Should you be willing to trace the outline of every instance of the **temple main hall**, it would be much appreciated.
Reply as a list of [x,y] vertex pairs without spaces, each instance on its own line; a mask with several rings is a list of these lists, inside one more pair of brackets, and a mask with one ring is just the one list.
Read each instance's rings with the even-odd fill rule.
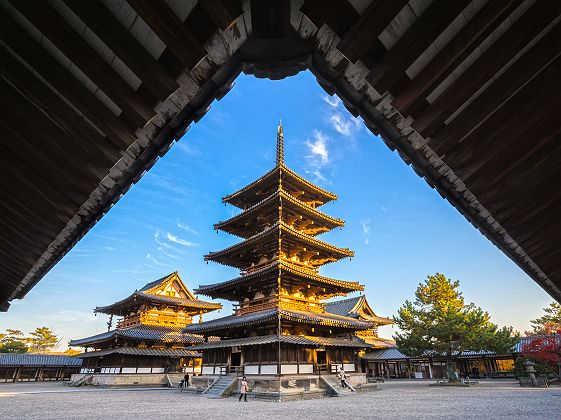
[[378,326],[393,322],[364,310],[366,302],[363,298],[344,308],[361,307],[360,312],[342,314],[342,304],[326,306],[327,299],[363,291],[365,287],[357,282],[326,277],[320,274],[320,267],[353,256],[353,251],[332,245],[318,238],[321,234],[343,226],[344,222],[321,211],[322,205],[337,199],[337,195],[324,190],[298,175],[285,165],[283,128],[280,123],[277,130],[276,164],[272,170],[240,190],[223,198],[223,202],[242,209],[239,214],[215,225],[215,229],[237,236],[241,241],[225,249],[207,254],[204,259],[240,270],[238,277],[219,283],[199,286],[195,293],[234,302],[234,311],[232,315],[186,326],[183,332],[205,336],[205,342],[192,347],[203,355],[202,374],[223,376],[222,389],[235,389],[235,378],[246,375],[254,395],[280,400],[295,394],[330,394],[342,392],[334,375],[343,368],[354,387],[368,387],[360,356],[373,345],[360,337],[372,338]]
[[[203,336],[183,332],[182,329],[193,322],[193,317],[198,317],[198,322],[202,322],[202,314],[222,308],[222,304],[205,301],[195,298],[185,285],[177,272],[175,272],[149,283],[125,298],[112,304],[95,308],[95,314],[109,314],[108,331],[88,337],[70,341],[69,346],[85,347],[85,351],[76,356],[82,359],[81,377],[72,378],[79,386],[82,379],[93,385],[131,385],[137,383],[167,385],[166,373],[200,373],[201,363],[201,354],[191,349],[193,345],[203,342]],[[116,328],[111,329],[114,317],[118,318]],[[132,375],[130,382],[125,378],[126,374]],[[140,380],[138,374],[145,374]]]

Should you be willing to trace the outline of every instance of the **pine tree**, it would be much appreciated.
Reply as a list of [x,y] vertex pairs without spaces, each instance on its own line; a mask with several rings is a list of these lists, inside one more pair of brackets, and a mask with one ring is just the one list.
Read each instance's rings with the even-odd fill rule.
[[495,324],[491,323],[489,314],[473,304],[466,304],[459,289],[459,281],[452,281],[439,273],[433,276],[428,276],[425,282],[419,284],[415,294],[416,298],[414,302],[406,301],[398,311],[399,316],[394,319],[402,332],[395,335],[396,343],[400,351],[409,356],[418,357],[434,353],[441,355],[446,358],[448,379],[452,380],[456,379],[455,370],[455,360],[457,355],[467,350],[478,351],[485,350],[500,353],[508,353],[519,339],[519,335],[513,333],[512,327],[504,327],[500,329]]
[[547,307],[543,309],[546,314],[541,317],[531,321],[532,327],[532,331],[527,331],[526,334],[529,335],[544,335],[551,334],[557,331],[561,330],[561,304],[554,302]]
[[30,350],[33,352],[42,353],[46,353],[58,344],[58,338],[49,327],[42,327],[40,328],[36,328],[36,330],[29,335],[31,335],[30,342]]

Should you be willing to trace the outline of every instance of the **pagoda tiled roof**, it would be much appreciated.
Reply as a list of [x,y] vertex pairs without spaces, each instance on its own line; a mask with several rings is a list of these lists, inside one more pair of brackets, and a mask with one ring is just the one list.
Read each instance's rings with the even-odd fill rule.
[[262,241],[278,241],[278,230],[286,234],[299,242],[323,251],[329,254],[333,258],[339,259],[354,256],[354,252],[346,248],[340,248],[332,245],[313,237],[297,231],[283,222],[277,222],[268,229],[253,236],[243,241],[233,245],[220,251],[212,252],[204,256],[205,260],[211,260],[222,264],[229,265],[243,269],[247,268],[244,263],[240,258],[228,258],[232,255],[238,255],[243,249],[254,249],[256,244]]
[[267,335],[232,339],[220,340],[202,343],[191,348],[195,350],[203,350],[220,348],[239,347],[254,345],[260,345],[280,342],[289,344],[319,347],[343,347],[366,348],[370,347],[365,342],[359,339],[352,340],[343,338],[331,337],[304,336],[296,335]]
[[183,308],[189,308],[206,310],[206,311],[219,309],[223,306],[218,303],[204,301],[197,299],[186,299],[168,296],[149,294],[139,291],[135,291],[128,297],[122,300],[106,306],[100,307],[96,307],[94,311],[96,313],[102,313],[118,315],[124,315],[124,312],[120,311],[119,308],[133,301],[138,300],[171,306],[175,306]]
[[213,297],[213,293],[224,289],[235,288],[252,281],[262,276],[278,271],[279,267],[284,271],[311,281],[326,284],[334,287],[345,293],[364,290],[364,286],[357,282],[344,281],[327,277],[321,276],[314,271],[302,268],[283,260],[276,260],[271,264],[231,280],[213,284],[199,286],[195,291],[199,294]]
[[[247,218],[251,218],[257,213],[268,207],[273,206],[278,209],[277,201],[283,200],[283,210],[292,206],[298,209],[299,213],[306,215],[311,219],[315,220],[330,230],[344,225],[344,221],[340,219],[332,217],[310,206],[294,197],[282,189],[278,189],[272,194],[261,201],[246,209],[241,213],[225,221],[220,222],[214,225],[215,229],[219,229],[238,236],[249,237],[232,225]],[[251,233],[251,226],[249,230]]]
[[337,199],[337,195],[327,191],[308,181],[291,170],[283,164],[279,164],[259,178],[237,191],[224,197],[222,201],[244,209],[247,204],[252,205],[261,200],[255,197],[253,190],[257,190],[261,189],[261,185],[271,181],[275,183],[279,180],[281,170],[283,177],[287,175],[291,181],[314,194],[322,198],[322,203],[324,204],[330,201]]
[[377,316],[370,307],[364,295],[358,296],[340,300],[328,302],[325,303],[325,307],[326,311],[332,313],[357,319],[359,319],[361,315],[361,309],[365,309],[367,312],[371,312],[373,315],[368,316],[368,320],[380,325],[385,325],[394,324],[393,320],[389,318]]
[[[138,302],[145,302],[174,307],[179,307],[185,309],[191,309],[206,312],[218,309],[221,309],[222,305],[218,303],[204,301],[195,298],[183,284],[177,272],[175,272],[154,281],[148,283],[139,290],[134,291],[132,294],[125,298],[112,304],[95,308],[93,312],[123,316],[127,314],[127,308],[133,306]],[[183,288],[187,296],[186,298],[180,297],[175,297],[150,293],[151,290],[156,288],[167,280],[171,281],[178,280]]]
[[187,357],[202,357],[199,352],[191,350],[191,346],[189,349],[170,349],[148,348],[126,347],[120,347],[118,348],[114,348],[96,351],[86,352],[75,355],[74,357],[82,359],[92,357],[99,357],[111,354],[117,354],[139,356],[164,357],[178,358]]
[[275,308],[271,309],[240,315],[233,315],[208,321],[198,324],[190,324],[183,329],[186,332],[198,334],[206,332],[257,325],[277,320],[279,316],[283,319],[305,324],[330,326],[352,330],[366,330],[372,328],[374,324],[334,314],[309,312]]
[[79,346],[86,347],[96,343],[100,343],[120,337],[132,340],[158,342],[190,344],[203,342],[203,338],[200,336],[183,332],[180,327],[151,326],[147,325],[139,325],[128,328],[116,329],[99,334],[81,339],[73,340],[69,342],[69,346]]

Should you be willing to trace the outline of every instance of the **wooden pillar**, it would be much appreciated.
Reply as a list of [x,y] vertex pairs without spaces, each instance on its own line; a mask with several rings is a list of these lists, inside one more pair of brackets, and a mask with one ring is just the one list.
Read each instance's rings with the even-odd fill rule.
[[386,359],[385,364],[385,366],[387,379],[390,379],[390,372],[389,367],[389,363]]
[[412,375],[410,359],[409,358],[405,359],[407,360],[407,364],[408,372],[409,379],[412,379]]

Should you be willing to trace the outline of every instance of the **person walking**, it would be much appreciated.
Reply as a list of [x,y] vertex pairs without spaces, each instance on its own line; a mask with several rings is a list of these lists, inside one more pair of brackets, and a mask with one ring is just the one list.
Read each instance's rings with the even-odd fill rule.
[[243,396],[245,402],[247,402],[248,385],[246,379],[245,375],[242,379],[240,387],[240,392],[239,401],[241,401]]
[[341,386],[344,388],[348,387],[347,386],[346,379],[346,374],[343,368],[342,366],[339,375],[339,377],[341,382]]

